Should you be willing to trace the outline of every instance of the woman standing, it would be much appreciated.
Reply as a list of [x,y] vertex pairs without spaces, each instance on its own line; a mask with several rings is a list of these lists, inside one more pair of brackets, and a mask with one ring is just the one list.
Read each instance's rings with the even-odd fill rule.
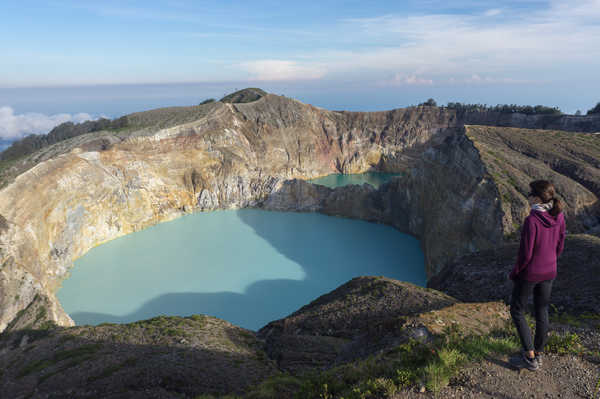
[[[530,214],[525,220],[522,228],[520,246],[517,261],[509,276],[514,283],[510,308],[511,315],[515,324],[523,349],[520,354],[510,359],[511,364],[516,367],[536,370],[541,366],[542,360],[541,355],[547,342],[548,324],[548,308],[552,284],[557,274],[557,259],[562,252],[564,246],[565,230],[565,223],[563,211],[563,204],[555,195],[555,188],[551,182],[544,180],[538,180],[530,183],[532,202]],[[536,318],[535,338],[532,343],[531,332],[524,315],[529,298],[532,292]]]

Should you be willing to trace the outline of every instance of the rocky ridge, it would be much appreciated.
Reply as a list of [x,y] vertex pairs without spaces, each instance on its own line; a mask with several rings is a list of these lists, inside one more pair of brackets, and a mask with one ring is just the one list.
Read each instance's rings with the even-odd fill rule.
[[258,337],[265,340],[269,356],[276,360],[279,368],[295,373],[322,368],[366,357],[383,349],[397,346],[411,339],[429,340],[432,334],[440,333],[443,327],[454,325],[467,331],[483,328],[480,333],[501,327],[509,317],[505,305],[499,302],[479,304],[476,310],[472,305],[460,303],[454,298],[435,290],[427,290],[411,284],[381,277],[361,277],[354,279],[307,305],[285,318],[268,324],[258,332]]

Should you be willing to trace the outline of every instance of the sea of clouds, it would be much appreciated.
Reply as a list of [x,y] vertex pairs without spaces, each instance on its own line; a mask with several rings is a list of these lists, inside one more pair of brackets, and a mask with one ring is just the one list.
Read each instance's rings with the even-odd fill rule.
[[13,108],[9,106],[0,106],[0,140],[5,141],[13,141],[31,134],[43,134],[47,133],[56,126],[62,123],[70,121],[76,123],[94,119],[89,113],[79,113],[75,114],[63,113],[51,115],[30,112],[21,114],[16,114]]

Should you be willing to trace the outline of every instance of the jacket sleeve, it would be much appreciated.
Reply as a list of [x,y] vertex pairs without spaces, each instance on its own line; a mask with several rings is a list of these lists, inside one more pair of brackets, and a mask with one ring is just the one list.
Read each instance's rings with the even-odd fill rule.
[[529,217],[525,219],[521,233],[521,237],[517,261],[509,276],[510,280],[515,280],[520,273],[525,269],[532,260],[535,241],[536,231],[535,225]]
[[559,236],[556,251],[557,260],[563,251],[564,247],[565,234],[566,236],[565,230],[566,230],[564,217],[563,215],[561,222]]

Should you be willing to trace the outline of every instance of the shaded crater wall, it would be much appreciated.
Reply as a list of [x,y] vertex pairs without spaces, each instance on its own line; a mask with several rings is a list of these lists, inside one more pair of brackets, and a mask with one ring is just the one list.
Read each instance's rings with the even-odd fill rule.
[[422,153],[422,157],[409,169],[377,189],[367,184],[341,187],[333,189],[299,180],[287,181],[261,205],[264,209],[286,211],[314,211],[332,215],[361,219],[391,225],[420,239],[425,256],[425,265],[428,278],[434,277],[449,260],[463,254],[486,248],[490,248],[502,243],[503,236],[501,204],[496,187],[480,160],[478,151],[464,134],[459,132],[444,138],[440,143],[429,145]]

